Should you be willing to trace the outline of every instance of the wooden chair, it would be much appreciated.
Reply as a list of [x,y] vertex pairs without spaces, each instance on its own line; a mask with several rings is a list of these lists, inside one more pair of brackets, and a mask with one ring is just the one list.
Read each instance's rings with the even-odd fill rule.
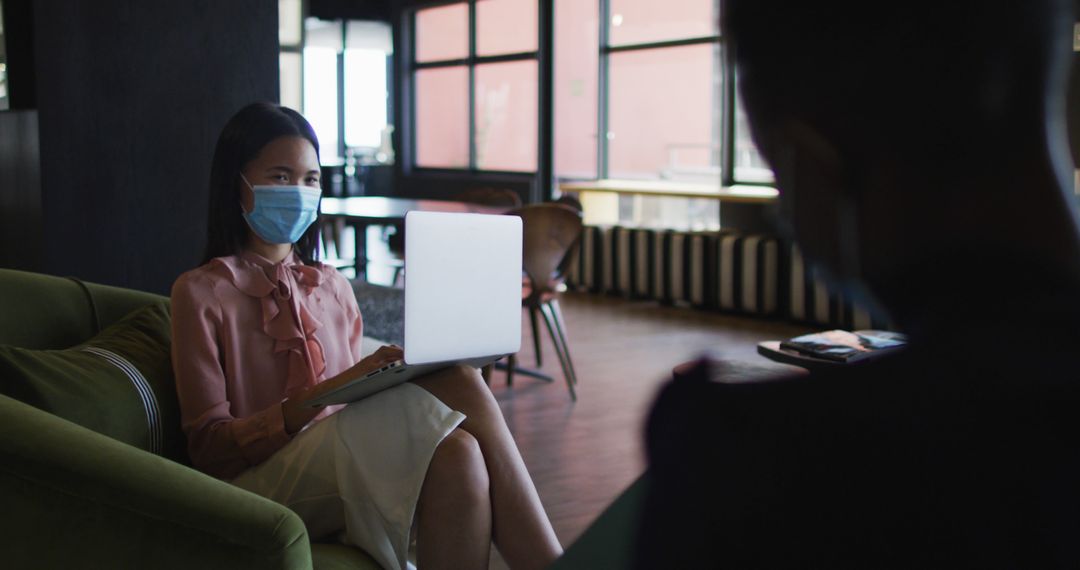
[[[522,298],[523,307],[529,310],[532,328],[534,346],[539,366],[541,353],[539,335],[538,316],[543,318],[559,359],[572,400],[576,401],[576,377],[569,351],[564,322],[558,300],[565,279],[564,262],[580,238],[583,229],[581,213],[572,207],[555,203],[544,203],[522,207],[511,214],[521,216],[523,223],[523,268],[524,272]],[[512,384],[517,362],[516,355],[512,355],[507,365],[507,383]]]
[[[481,187],[468,189],[448,197],[450,200],[495,206],[502,206],[508,209],[513,209],[522,207],[522,201],[519,195],[511,190],[503,188]],[[394,265],[393,284],[396,286],[404,268],[403,262],[405,249],[405,239],[403,228],[397,226],[393,232],[387,236],[387,244]]]
[[[566,291],[566,286],[564,282],[565,276],[576,259],[577,247],[576,240],[559,264],[556,273],[560,278],[557,289],[560,293]],[[539,344],[538,323],[538,312],[537,308],[532,308],[529,313],[531,325],[533,332],[535,360],[537,368],[542,366],[542,355]],[[582,203],[572,195],[567,194],[552,202],[572,208],[582,217]],[[512,375],[508,379],[508,383],[512,383]]]
[[451,200],[494,206],[501,206],[509,208],[520,208],[523,204],[519,195],[515,192],[504,188],[482,187],[468,189],[453,195]]
[[581,202],[578,198],[571,194],[564,194],[554,201],[557,203],[562,204],[573,208],[579,212],[583,212],[583,207]]

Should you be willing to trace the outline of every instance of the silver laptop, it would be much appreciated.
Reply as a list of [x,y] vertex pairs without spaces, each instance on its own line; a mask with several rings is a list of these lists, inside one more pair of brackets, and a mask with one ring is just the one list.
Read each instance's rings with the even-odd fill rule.
[[348,403],[448,366],[463,364],[479,367],[519,351],[521,342],[522,230],[521,218],[514,216],[412,211],[407,214],[405,220],[406,249],[405,253],[404,360],[393,363],[304,403],[309,406]]

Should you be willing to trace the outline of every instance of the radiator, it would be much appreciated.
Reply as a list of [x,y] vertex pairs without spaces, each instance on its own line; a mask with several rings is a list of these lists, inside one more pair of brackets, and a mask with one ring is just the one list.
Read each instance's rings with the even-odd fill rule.
[[827,283],[804,259],[797,247],[774,236],[731,231],[697,232],[604,226],[586,226],[576,254],[576,261],[568,271],[567,284],[577,290],[735,314],[785,319],[801,323],[851,329],[890,328],[888,320],[869,309],[858,305]]

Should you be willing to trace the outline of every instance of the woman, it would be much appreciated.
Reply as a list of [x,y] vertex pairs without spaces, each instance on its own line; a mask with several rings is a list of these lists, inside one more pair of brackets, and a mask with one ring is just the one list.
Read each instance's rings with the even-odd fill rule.
[[362,548],[386,568],[405,568],[411,527],[415,524],[418,563],[421,567],[476,568],[487,565],[491,539],[511,567],[544,567],[562,552],[496,402],[474,368],[455,367],[377,394],[346,407],[306,408],[301,402],[403,356],[399,347],[386,346],[361,359],[362,319],[348,282],[334,269],[316,262],[319,173],[318,143],[310,124],[294,110],[260,102],[239,110],[222,131],[213,156],[207,250],[203,265],[180,276],[172,290],[174,366],[183,422],[192,461],[202,471],[286,505],[301,515],[313,539],[333,537]]

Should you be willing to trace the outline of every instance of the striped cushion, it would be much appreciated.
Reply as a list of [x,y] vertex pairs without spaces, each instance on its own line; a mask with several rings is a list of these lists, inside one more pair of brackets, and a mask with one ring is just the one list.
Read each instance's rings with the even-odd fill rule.
[[183,461],[185,453],[171,366],[169,306],[167,302],[159,302],[137,310],[107,328],[86,343],[64,350],[34,350],[0,345],[0,393],[44,410],[93,430],[159,455]]

